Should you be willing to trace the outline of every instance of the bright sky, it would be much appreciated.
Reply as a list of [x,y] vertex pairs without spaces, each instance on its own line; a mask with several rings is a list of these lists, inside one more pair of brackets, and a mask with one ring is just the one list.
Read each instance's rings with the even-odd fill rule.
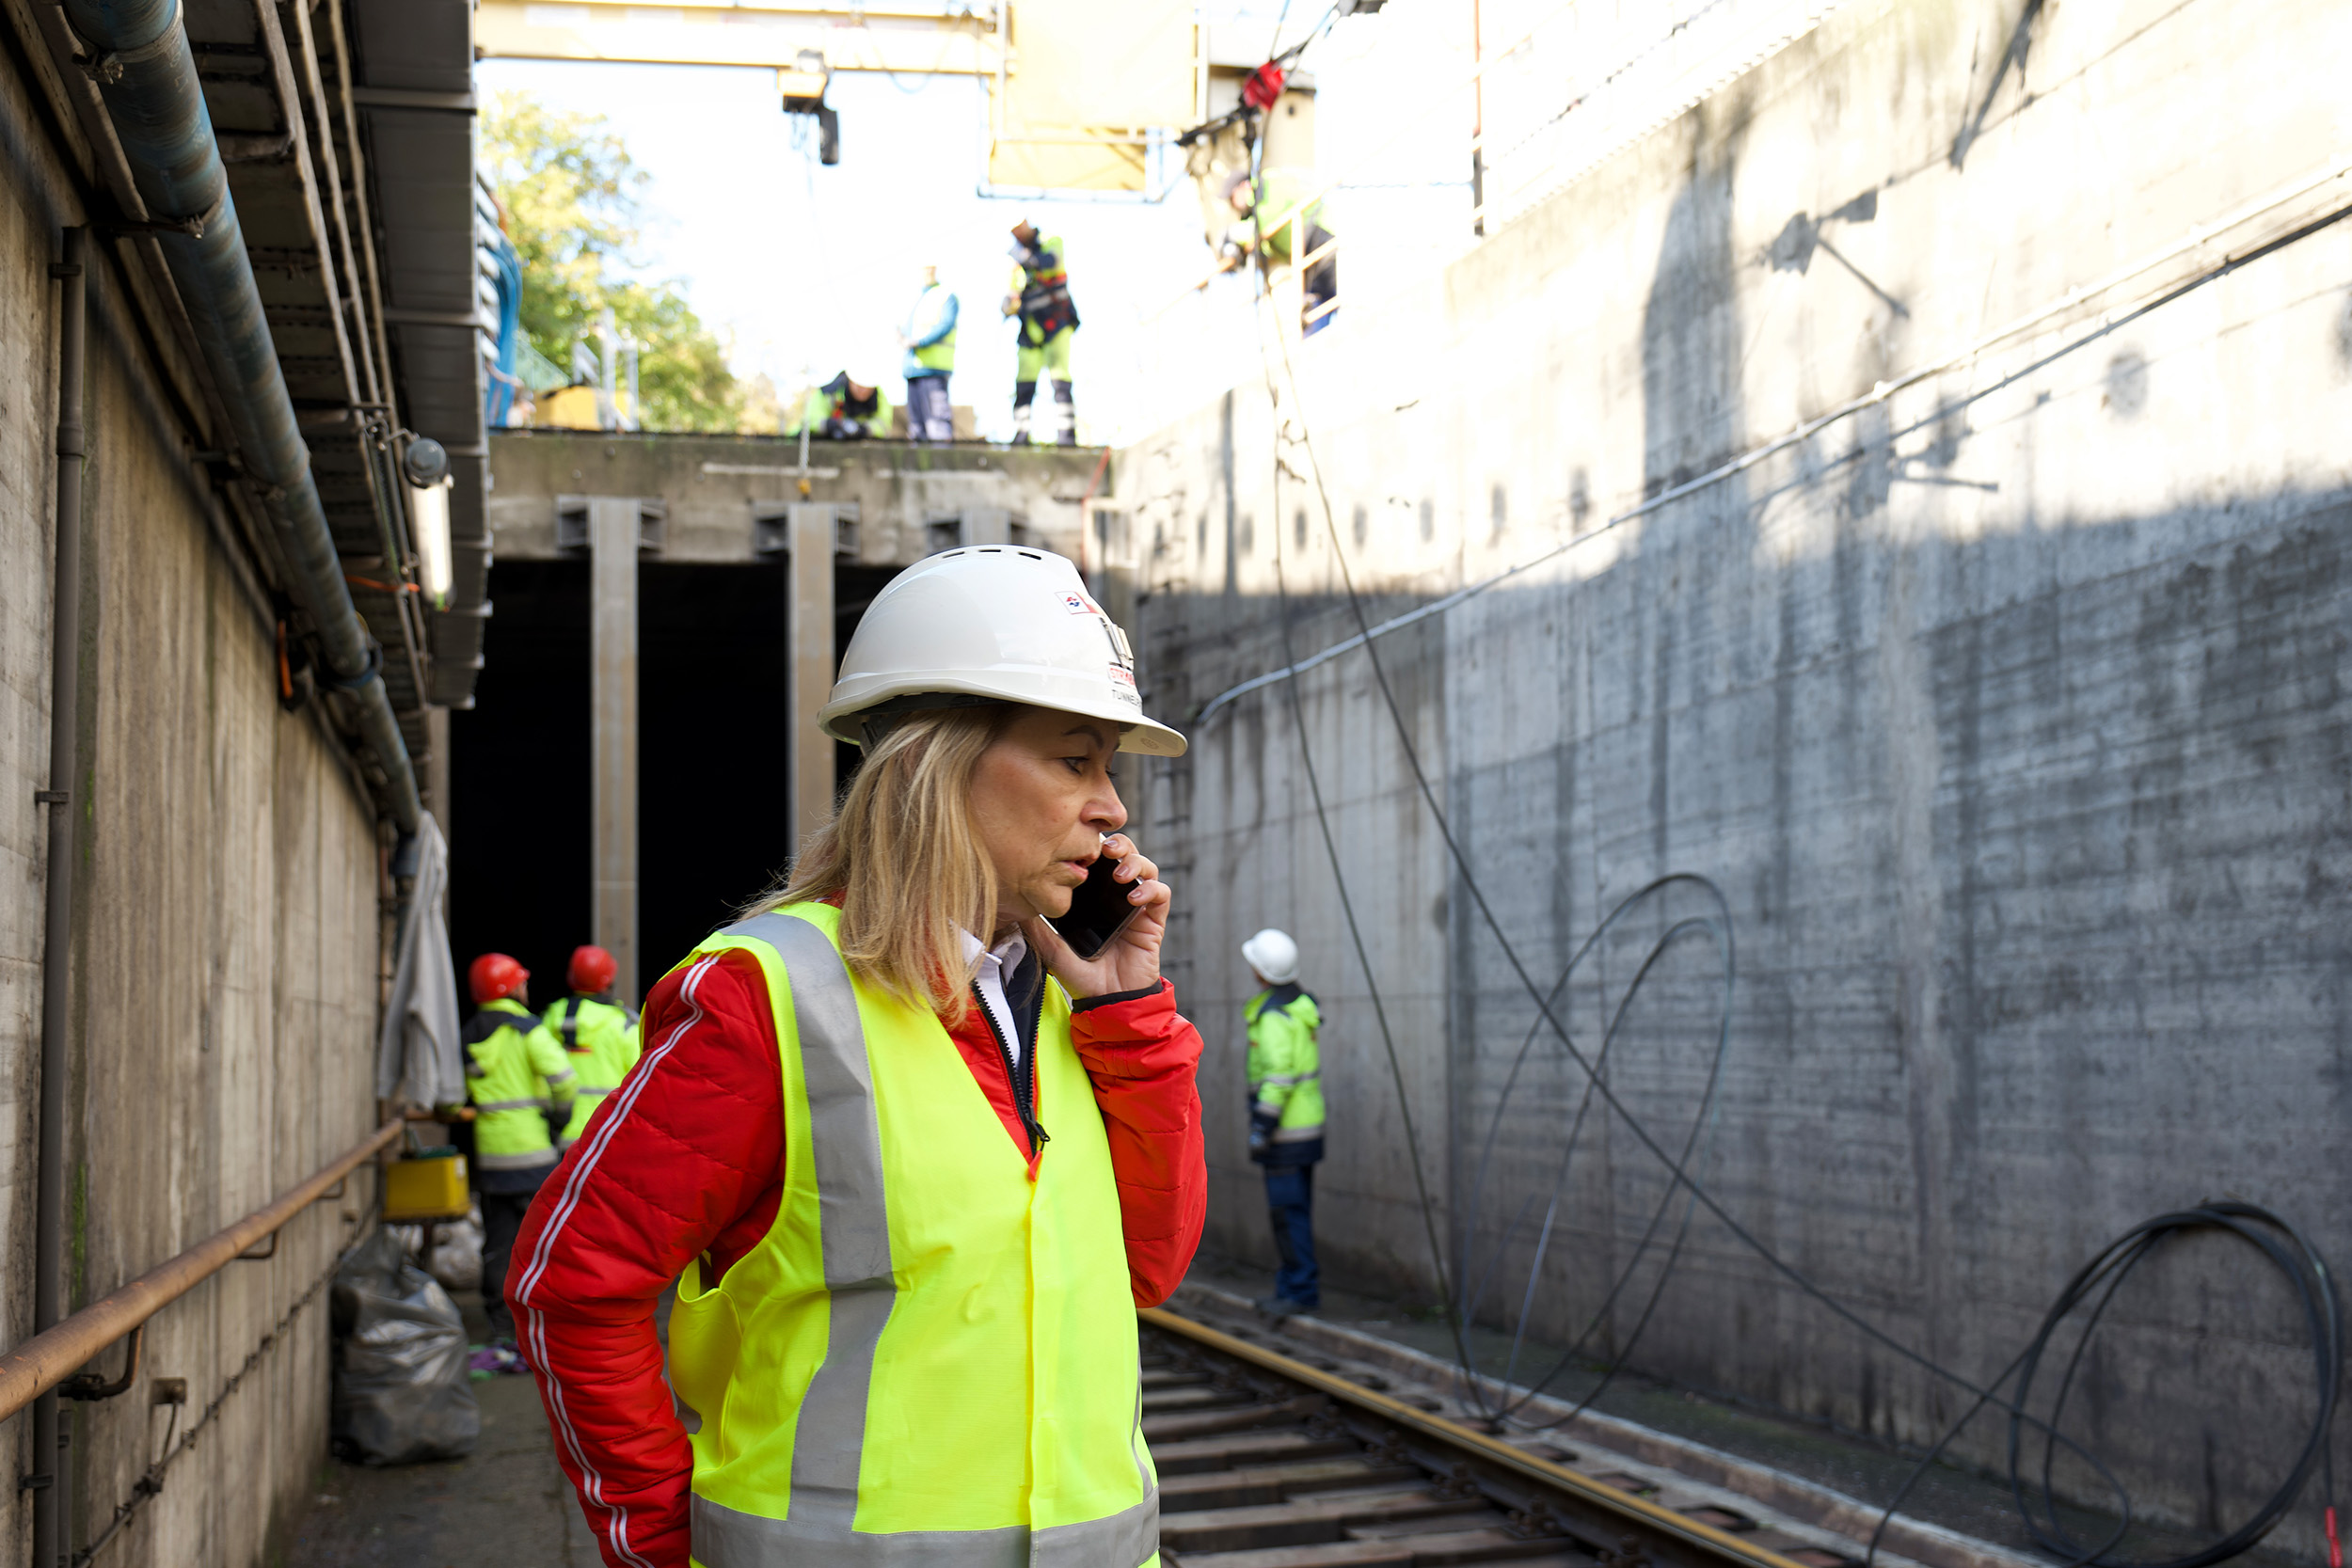
[[[895,340],[929,261],[961,301],[954,402],[975,405],[983,436],[1009,434],[1014,328],[998,314],[1009,274],[1009,230],[1023,214],[1066,240],[1073,296],[1082,317],[1073,376],[1083,433],[1094,439],[1133,440],[1255,369],[1247,280],[1237,275],[1186,298],[1210,261],[1189,181],[1156,205],[1072,198],[1026,203],[978,196],[984,112],[978,82],[969,78],[836,73],[829,99],[841,115],[841,162],[828,169],[797,146],[770,71],[489,60],[476,67],[480,90],[522,89],[553,106],[604,115],[646,174],[645,275],[680,280],[692,308],[728,341],[739,374],[768,373],[782,391],[844,369],[898,392],[901,354]],[[1398,136],[1400,76],[1428,84],[1429,38],[1464,31],[1465,0],[1394,0],[1382,14],[1342,20],[1303,63],[1317,78],[1319,161],[1325,172],[1365,182],[1331,202],[1332,227],[1344,236],[1343,292],[1451,254],[1467,206],[1467,101],[1410,107],[1440,135]],[[1274,37],[1276,17],[1221,8],[1213,24]],[[1294,40],[1322,8],[1302,7],[1282,36]]]

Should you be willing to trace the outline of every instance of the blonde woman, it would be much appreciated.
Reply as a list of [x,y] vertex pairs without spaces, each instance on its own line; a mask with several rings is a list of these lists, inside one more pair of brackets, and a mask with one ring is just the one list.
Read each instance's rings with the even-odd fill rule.
[[[610,1564],[641,1568],[1137,1568],[1157,1559],[1157,1486],[1140,1433],[1136,1306],[1157,1304],[1180,1282],[1200,1234],[1205,1182],[1195,1069],[1201,1044],[1158,970],[1171,892],[1129,839],[1111,768],[1119,752],[1181,755],[1183,737],[1143,716],[1126,641],[1060,557],[1012,548],[948,551],[900,575],[866,610],[820,724],[866,752],[833,822],[805,844],[786,885],[747,918],[707,940],[647,997],[642,1060],[543,1188],[516,1244],[508,1291],[569,1474]],[[1102,949],[1084,958],[1049,926],[1104,856],[1133,913]],[[768,780],[712,781],[712,819],[778,810]],[[654,1332],[655,1301],[675,1280],[667,1360]]]

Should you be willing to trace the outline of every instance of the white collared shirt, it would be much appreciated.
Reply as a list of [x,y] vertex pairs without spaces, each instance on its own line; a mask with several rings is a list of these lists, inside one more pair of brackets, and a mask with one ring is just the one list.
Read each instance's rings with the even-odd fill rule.
[[973,934],[960,930],[967,961],[977,960],[976,983],[981,999],[1003,1039],[1009,1044],[1012,1064],[1018,1068],[1024,1045],[1006,990],[1006,982],[1028,954],[1025,937],[1017,927],[994,949],[984,948]]

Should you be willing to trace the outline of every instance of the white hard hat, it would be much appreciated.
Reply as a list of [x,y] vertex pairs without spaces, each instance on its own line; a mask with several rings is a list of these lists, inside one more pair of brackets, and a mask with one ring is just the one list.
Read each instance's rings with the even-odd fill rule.
[[898,711],[980,701],[1011,702],[1105,720],[1121,727],[1120,751],[1165,756],[1183,755],[1186,744],[1181,734],[1144,716],[1136,682],[1132,651],[1123,631],[1089,596],[1073,563],[1059,555],[1028,547],[986,546],[950,550],[928,558],[893,578],[867,608],[850,643],[829,700],[817,718],[825,734],[856,745],[865,741],[862,719],[880,707]]
[[1266,980],[1279,985],[1295,981],[1297,974],[1298,951],[1295,942],[1286,933],[1275,928],[1263,928],[1242,943],[1242,954],[1252,969]]

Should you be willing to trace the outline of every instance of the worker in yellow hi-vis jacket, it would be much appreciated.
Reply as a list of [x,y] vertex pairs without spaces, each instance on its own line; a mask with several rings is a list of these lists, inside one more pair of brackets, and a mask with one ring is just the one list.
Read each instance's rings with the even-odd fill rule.
[[1319,1078],[1319,1008],[1314,998],[1297,985],[1297,944],[1284,932],[1267,927],[1243,943],[1243,953],[1262,989],[1244,1008],[1248,1036],[1247,1072],[1251,1101],[1248,1144],[1251,1160],[1263,1167],[1273,1230],[1280,1263],[1273,1296],[1257,1305],[1279,1317],[1319,1307],[1319,1274],[1311,1229],[1311,1168],[1324,1156],[1325,1107]]
[[589,1121],[606,1096],[617,1089],[641,1054],[637,1014],[612,993],[618,967],[611,954],[600,947],[588,945],[577,948],[569,960],[567,977],[573,994],[548,1007],[544,1023],[564,1048],[577,1073],[578,1085],[569,1118],[558,1139],[559,1149],[566,1149],[586,1132]]
[[1012,230],[1014,269],[1002,311],[1018,322],[1013,445],[1031,442],[1031,411],[1039,379],[1050,375],[1054,383],[1054,438],[1057,445],[1076,444],[1074,400],[1071,378],[1071,350],[1079,321],[1069,289],[1064,241],[1058,236],[1044,236],[1025,218]]
[[484,1298],[491,1332],[484,1369],[501,1371],[527,1370],[514,1346],[514,1324],[502,1292],[511,1248],[533,1196],[559,1159],[552,1132],[570,1118],[577,1075],[562,1048],[528,1006],[528,970],[506,954],[480,955],[469,967],[469,990],[479,1008],[462,1030],[469,1098],[474,1107],[474,1160],[484,1221]]

